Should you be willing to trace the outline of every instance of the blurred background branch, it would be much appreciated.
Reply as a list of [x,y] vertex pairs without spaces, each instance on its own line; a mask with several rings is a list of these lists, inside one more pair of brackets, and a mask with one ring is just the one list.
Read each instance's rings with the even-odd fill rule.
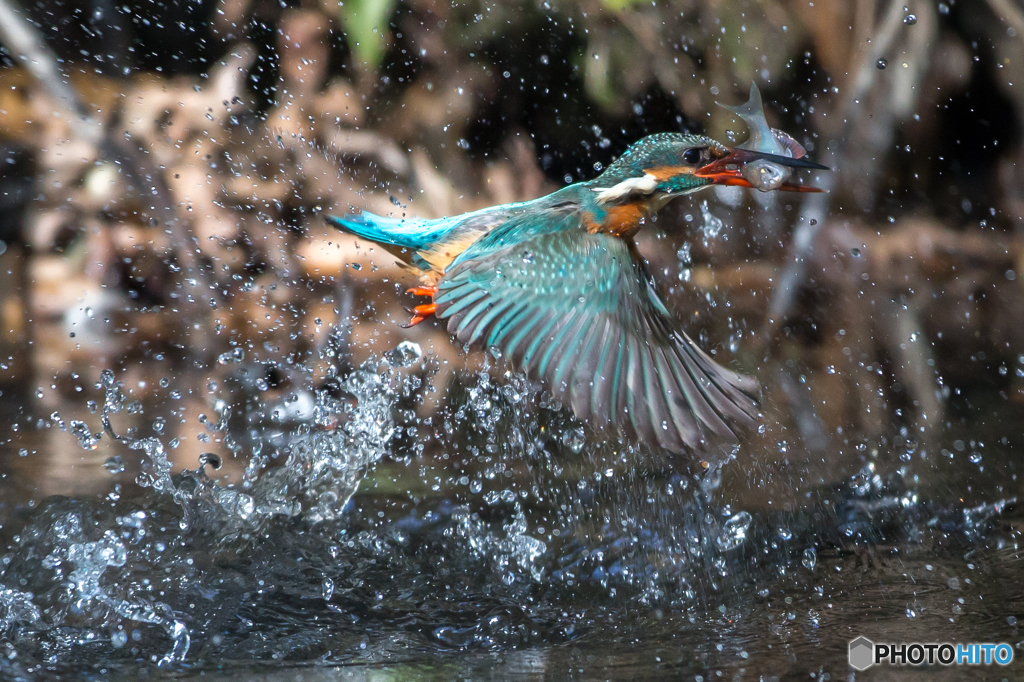
[[[722,360],[761,376],[777,418],[759,441],[767,450],[791,428],[812,451],[851,446],[849,437],[922,441],[967,398],[1015,401],[1023,395],[1024,151],[1024,47],[1016,4],[877,0],[626,2],[567,0],[447,3],[430,0],[288,3],[255,0],[111,6],[97,0],[17,6],[0,0],[0,136],[4,206],[0,271],[14,273],[0,306],[3,328],[0,391],[50,385],[36,407],[43,412],[87,389],[100,367],[115,367],[150,387],[160,380],[155,356],[286,397],[296,362],[334,344],[344,346],[345,366],[410,338],[430,348],[442,361],[441,384],[466,363],[439,326],[401,330],[403,273],[388,255],[327,229],[319,214],[364,209],[383,214],[437,216],[539,196],[569,182],[592,177],[644,134],[670,130],[702,131],[738,143],[746,133],[716,102],[740,103],[753,80],[763,92],[771,124],[790,132],[833,171],[814,178],[830,195],[777,197],[728,190],[672,204],[639,243],[685,326]],[[332,341],[331,324],[350,330]]]

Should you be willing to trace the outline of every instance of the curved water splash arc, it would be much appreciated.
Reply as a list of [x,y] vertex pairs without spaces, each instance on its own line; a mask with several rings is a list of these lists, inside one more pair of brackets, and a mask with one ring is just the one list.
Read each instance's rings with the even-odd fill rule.
[[[368,469],[388,452],[395,429],[394,409],[398,399],[409,394],[419,379],[399,371],[420,358],[418,348],[406,347],[385,361],[364,363],[339,382],[346,400],[332,398],[324,391],[318,391],[312,420],[297,426],[282,465],[248,475],[245,489],[225,486],[207,476],[205,466],[220,458],[204,455],[199,468],[172,475],[165,445],[159,437],[136,438],[117,434],[111,417],[120,413],[127,399],[113,372],[105,371],[100,378],[105,397],[101,415],[104,431],[120,445],[143,454],[141,472],[135,481],[147,494],[131,502],[118,495],[99,503],[60,499],[48,500],[21,534],[17,549],[0,567],[0,584],[25,585],[27,592],[0,587],[0,632],[19,631],[45,648],[58,647],[60,659],[74,656],[79,647],[104,642],[115,651],[145,651],[155,665],[181,664],[217,621],[225,605],[219,604],[224,568],[256,548],[281,519],[288,524],[292,518],[307,526],[338,520]],[[94,449],[102,436],[83,424],[70,429],[83,448]],[[205,620],[196,610],[198,606],[211,609]],[[217,408],[226,424],[227,408]],[[68,428],[56,413],[53,422]],[[119,474],[123,465],[107,469]]]

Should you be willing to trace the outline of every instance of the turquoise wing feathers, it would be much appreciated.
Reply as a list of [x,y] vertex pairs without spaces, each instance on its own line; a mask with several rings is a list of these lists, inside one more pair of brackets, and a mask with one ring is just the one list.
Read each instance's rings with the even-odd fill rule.
[[672,328],[673,321],[632,243],[613,236],[585,232],[575,212],[544,211],[512,219],[468,249],[444,274],[434,298],[436,315],[461,342],[495,347],[518,369],[537,380],[564,403],[569,404],[580,419],[612,427],[625,436],[676,452],[701,447],[710,433],[727,440],[736,440],[731,425],[749,426],[755,424],[757,382],[719,366],[688,337]]

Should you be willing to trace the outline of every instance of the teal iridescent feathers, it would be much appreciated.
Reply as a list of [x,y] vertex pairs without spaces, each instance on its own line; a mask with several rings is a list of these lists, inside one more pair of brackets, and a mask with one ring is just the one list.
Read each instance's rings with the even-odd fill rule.
[[673,331],[673,321],[632,243],[607,234],[592,234],[582,229],[576,212],[565,210],[525,215],[500,229],[523,237],[496,248],[468,249],[438,283],[435,315],[446,322],[448,331],[462,342],[493,348],[530,378],[541,381],[558,398],[571,407],[578,417],[599,426],[608,425],[626,436],[674,452],[701,447],[712,433],[723,440],[735,440],[730,425],[751,426],[756,418],[756,381],[719,367],[684,334]]

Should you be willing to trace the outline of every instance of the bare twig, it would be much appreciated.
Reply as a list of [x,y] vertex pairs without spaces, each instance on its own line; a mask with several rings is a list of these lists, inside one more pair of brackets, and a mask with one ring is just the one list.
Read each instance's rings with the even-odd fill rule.
[[[761,336],[761,344],[770,344],[778,324],[790,311],[796,295],[806,276],[806,263],[816,236],[827,215],[829,207],[829,193],[811,194],[804,203],[790,249],[791,255],[773,295],[764,332]],[[892,1],[871,45],[863,51],[859,64],[846,97],[840,103],[831,119],[841,122],[841,129],[836,131],[836,143],[828,145],[820,161],[832,169],[842,165],[857,103],[876,83],[878,71],[875,64],[890,48],[902,23],[902,0]],[[814,183],[827,191],[832,189],[834,173],[818,173]]]
[[89,117],[66,76],[60,71],[56,57],[32,25],[19,9],[15,8],[10,0],[0,0],[0,40],[9,50],[14,58],[24,64],[27,70],[43,85],[54,100],[58,108],[62,109],[79,137],[98,147],[103,137],[103,130],[99,123]]
[[1000,20],[1014,29],[1017,36],[1024,37],[1024,13],[1009,0],[987,0],[988,5]]
[[[147,157],[147,151],[131,140],[115,135],[100,122],[90,116],[68,79],[59,69],[57,59],[37,30],[21,12],[13,7],[12,0],[0,0],[0,39],[11,52],[13,57],[26,65],[27,70],[41,83],[70,122],[76,135],[89,142],[96,150],[96,154],[118,162],[143,196],[151,197],[153,202],[150,207],[170,231],[186,280],[196,276],[205,284],[209,274],[202,270],[196,256],[196,245],[185,223],[175,209],[176,203],[163,174]],[[204,306],[196,306],[201,297],[186,295],[180,304],[193,312],[209,310]]]

